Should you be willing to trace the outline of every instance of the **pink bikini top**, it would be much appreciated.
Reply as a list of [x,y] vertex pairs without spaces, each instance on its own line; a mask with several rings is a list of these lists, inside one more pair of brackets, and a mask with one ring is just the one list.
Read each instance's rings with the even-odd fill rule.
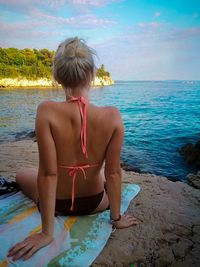
[[[77,102],[80,113],[81,119],[81,128],[80,135],[81,147],[83,155],[87,158],[88,158],[86,143],[86,111],[87,101],[83,96],[79,97],[75,97],[71,96],[67,98],[69,102]],[[75,193],[75,181],[78,171],[82,172],[84,179],[88,179],[86,177],[85,169],[86,169],[97,166],[99,164],[85,164],[83,165],[72,166],[68,166],[58,165],[59,169],[60,168],[66,169],[68,171],[68,175],[72,177],[72,202],[70,210],[72,211],[73,209]]]

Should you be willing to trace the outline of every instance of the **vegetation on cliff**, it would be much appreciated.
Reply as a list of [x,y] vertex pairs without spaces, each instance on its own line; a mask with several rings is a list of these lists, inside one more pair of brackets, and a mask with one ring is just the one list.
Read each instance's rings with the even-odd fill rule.
[[0,48],[0,78],[24,78],[31,79],[46,78],[51,79],[51,63],[54,52],[44,49],[39,50],[35,49],[32,50],[27,48],[20,50],[16,48]]
[[[16,79],[21,80],[25,80],[49,80],[50,83],[52,77],[51,73],[51,66],[52,58],[54,54],[54,51],[50,51],[47,49],[41,49],[41,50],[25,48],[26,49],[8,48],[0,48],[0,79],[5,79],[11,78],[15,83]],[[114,83],[110,77],[110,73],[106,71],[104,65],[100,65],[102,66],[96,71],[96,77],[99,85],[104,85],[104,81],[111,84]]]

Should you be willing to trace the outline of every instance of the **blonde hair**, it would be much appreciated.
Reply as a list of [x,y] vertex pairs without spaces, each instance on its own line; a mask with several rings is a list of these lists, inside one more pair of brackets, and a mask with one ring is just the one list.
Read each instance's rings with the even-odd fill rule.
[[76,38],[69,38],[64,41],[59,45],[57,50],[53,59],[53,75],[55,80],[67,89],[68,88],[74,89],[78,86],[84,86],[91,82],[94,77],[95,67],[93,56],[96,54],[94,50],[90,48],[85,44],[84,40],[74,37]]

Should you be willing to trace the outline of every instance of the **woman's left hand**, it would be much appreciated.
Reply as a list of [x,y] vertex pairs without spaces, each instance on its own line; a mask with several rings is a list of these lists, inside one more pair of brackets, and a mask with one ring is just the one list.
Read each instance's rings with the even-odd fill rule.
[[42,233],[37,233],[30,236],[26,238],[21,242],[20,242],[15,245],[10,249],[9,250],[7,256],[9,257],[13,257],[12,259],[13,261],[17,260],[21,258],[24,260],[26,260],[30,258],[36,251],[52,242],[53,238],[52,237],[41,232]]

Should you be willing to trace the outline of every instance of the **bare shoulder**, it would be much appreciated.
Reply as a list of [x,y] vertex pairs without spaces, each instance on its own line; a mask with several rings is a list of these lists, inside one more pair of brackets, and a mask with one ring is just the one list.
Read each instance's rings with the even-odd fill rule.
[[53,111],[57,105],[57,102],[53,101],[44,101],[40,103],[37,108],[37,113],[38,115],[40,114],[44,114],[42,115],[46,114],[48,115],[49,113],[53,112]]
[[123,128],[123,124],[120,112],[118,109],[118,108],[111,106],[106,106],[105,108],[104,106],[105,115],[106,119],[111,123],[112,123],[113,126],[119,128]]
[[119,110],[118,109],[118,108],[111,106],[108,106],[104,107],[104,108],[107,114],[109,114],[109,115],[113,117],[111,118],[117,118],[121,119],[121,115]]
[[56,102],[54,101],[45,101],[41,102],[38,106],[37,109],[42,111],[48,108],[51,108],[55,106],[56,104]]
[[117,118],[117,117],[121,117],[120,113],[118,109],[118,108],[110,106],[105,106],[107,107],[103,107],[103,109],[106,114],[107,115]]

